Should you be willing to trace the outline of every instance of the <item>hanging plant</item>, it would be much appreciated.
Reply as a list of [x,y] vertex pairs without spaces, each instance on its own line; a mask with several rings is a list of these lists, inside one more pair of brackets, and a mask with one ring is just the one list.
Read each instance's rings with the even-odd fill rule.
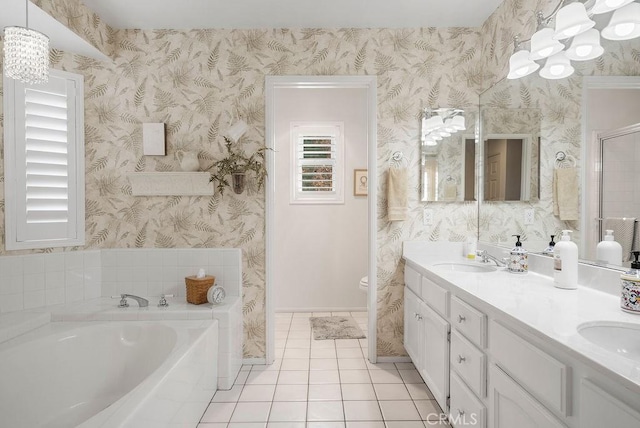
[[[265,153],[268,147],[263,147],[249,156],[240,151],[234,151],[232,148],[232,142],[229,138],[224,137],[227,152],[227,156],[213,164],[212,169],[216,172],[211,172],[210,182],[217,181],[217,189],[223,196],[225,188],[231,186],[235,193],[239,194],[243,192],[244,188],[246,173],[251,171],[255,176],[259,190],[263,186],[267,173],[265,162]],[[231,177],[232,181],[230,183],[228,177]]]

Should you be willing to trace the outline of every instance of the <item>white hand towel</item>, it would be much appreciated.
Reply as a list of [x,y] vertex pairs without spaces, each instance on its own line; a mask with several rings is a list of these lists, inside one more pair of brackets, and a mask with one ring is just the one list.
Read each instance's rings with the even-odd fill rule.
[[628,218],[618,218],[606,217],[603,222],[603,230],[613,230],[614,238],[622,247],[623,263],[632,260],[630,253],[632,249],[636,224],[636,218],[626,217]]
[[578,197],[578,174],[576,168],[571,167],[569,168],[557,168],[554,170],[553,191],[553,205],[554,215],[558,216],[560,220],[567,221],[579,220]]
[[408,174],[406,168],[390,168],[388,172],[387,194],[388,204],[388,221],[406,221],[408,214],[407,198],[408,188]]

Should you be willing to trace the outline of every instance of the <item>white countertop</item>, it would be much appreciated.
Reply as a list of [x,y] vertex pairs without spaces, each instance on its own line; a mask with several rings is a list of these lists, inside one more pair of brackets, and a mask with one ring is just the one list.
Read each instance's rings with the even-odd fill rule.
[[422,269],[422,273],[432,279],[440,278],[448,283],[455,294],[472,296],[489,306],[491,310],[516,322],[519,326],[545,340],[550,340],[563,346],[569,353],[598,370],[617,377],[628,388],[640,394],[640,362],[603,349],[582,337],[578,332],[578,326],[584,323],[604,321],[618,323],[632,323],[640,326],[640,316],[621,311],[620,297],[580,285],[577,290],[565,290],[554,287],[553,277],[531,272],[523,275],[511,274],[500,268],[496,272],[472,273],[448,271],[432,265],[443,262],[480,263],[463,258],[460,243],[429,243],[425,246],[412,243],[404,247],[403,258],[411,264]]

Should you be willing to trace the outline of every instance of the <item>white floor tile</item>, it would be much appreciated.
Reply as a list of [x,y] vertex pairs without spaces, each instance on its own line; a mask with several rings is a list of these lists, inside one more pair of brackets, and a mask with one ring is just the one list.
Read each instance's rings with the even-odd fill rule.
[[321,421],[319,422],[310,422],[307,424],[307,428],[345,428],[345,422],[339,421]]
[[310,350],[309,348],[305,349],[297,349],[285,348],[284,359],[290,358],[307,359],[310,357]]
[[272,405],[269,417],[269,421],[280,422],[300,421],[302,422],[306,421],[306,412],[307,402],[274,402]]
[[237,402],[243,389],[243,385],[235,385],[229,390],[217,390],[211,401],[214,402]]
[[[226,427],[229,428],[264,428],[267,426],[266,422],[238,422],[236,423],[231,423]],[[208,427],[198,427],[201,428],[210,428]]]
[[427,420],[431,421],[443,419],[443,414],[436,401],[434,400],[415,400],[414,403],[419,413],[422,420]]
[[311,345],[311,344],[310,340],[306,339],[288,339],[286,342],[285,349],[310,349]]
[[308,403],[307,420],[310,421],[344,421],[343,403],[340,401],[312,401]]
[[368,345],[368,339],[358,339],[361,348],[366,348]]
[[405,385],[410,395],[413,400],[433,400],[434,398],[432,394],[429,390],[424,383],[420,384],[407,384]]
[[309,371],[303,370],[298,371],[281,371],[278,380],[278,385],[284,384],[293,385],[305,385],[309,383]]
[[359,347],[355,348],[337,348],[336,350],[338,359],[339,358],[364,358],[362,351]]
[[396,368],[399,370],[415,370],[415,367],[413,363],[409,362],[407,363],[395,363]]
[[335,340],[311,340],[311,348],[314,349],[314,348],[319,349],[328,349],[326,348],[334,349],[336,348],[335,344]]
[[340,370],[340,378],[342,384],[363,383],[371,383],[370,371],[366,370]]
[[425,426],[423,422],[421,421],[386,421],[386,428],[424,428]]
[[231,422],[267,422],[269,414],[272,402],[238,402],[231,418]]
[[396,368],[395,367],[394,363],[378,363],[374,364],[366,360],[367,368],[370,370],[393,370]]
[[310,370],[309,381],[310,384],[331,384],[340,383],[340,379],[338,370],[315,370],[311,371]]
[[275,370],[280,370],[282,362],[282,359],[275,359],[273,363],[268,365],[264,364],[260,365],[253,365],[252,370],[252,372],[262,371]]
[[250,373],[250,371],[240,371],[234,383],[236,385],[244,385]]
[[274,401],[307,401],[308,384],[278,384],[275,390]]
[[379,401],[380,407],[385,420],[401,421],[406,420],[411,421],[420,420],[421,418],[412,400],[405,400],[403,401]]
[[393,369],[394,370],[371,370],[370,373],[372,383],[403,383],[402,379],[399,374],[397,370]]
[[380,421],[347,421],[346,424],[346,428],[385,428],[385,423]]
[[266,426],[268,427],[266,428],[305,428],[305,422],[269,422]]
[[263,385],[245,385],[244,389],[243,389],[239,399],[240,402],[253,401],[272,401],[274,395],[275,389],[275,385]]
[[305,328],[301,326],[296,326],[298,327],[292,327],[288,335],[288,339],[306,339],[310,340],[311,338],[311,332],[309,328]]
[[284,348],[276,348],[275,351],[275,358],[283,358],[284,354]]
[[360,347],[360,343],[358,339],[336,339],[335,342],[336,348],[358,348]]
[[338,360],[335,358],[311,358],[310,361],[310,370],[338,370]]
[[226,423],[199,423],[197,426],[197,428],[227,428],[229,425]]
[[327,384],[309,385],[308,398],[309,401],[329,401],[342,400],[340,384],[335,384]]
[[312,346],[310,356],[312,359],[319,358],[337,358],[336,349],[330,348],[313,348]]
[[229,422],[236,406],[236,403],[211,403],[206,410],[202,418],[201,417],[201,422]]
[[372,384],[343,384],[341,385],[343,400],[348,401],[369,401],[377,399],[375,393],[374,389]]
[[399,373],[404,382],[404,383],[413,384],[420,384],[424,383],[422,378],[418,372],[417,370],[413,369],[409,370],[399,370]]
[[377,401],[344,401],[345,417],[347,421],[381,421],[383,420],[381,412]]
[[412,400],[404,384],[374,384],[374,387],[378,400]]
[[358,358],[339,358],[338,361],[338,365],[340,370],[366,370],[367,368],[366,364],[364,359]]
[[281,367],[281,371],[298,370],[309,370],[310,363],[309,359],[291,358],[284,358]]
[[258,371],[256,372],[252,371],[244,384],[251,385],[261,384],[265,384],[276,385],[279,373],[278,371]]

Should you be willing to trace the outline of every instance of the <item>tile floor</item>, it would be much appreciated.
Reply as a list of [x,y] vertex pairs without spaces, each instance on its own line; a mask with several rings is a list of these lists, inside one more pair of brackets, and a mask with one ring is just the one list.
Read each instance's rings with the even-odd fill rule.
[[405,428],[450,427],[447,423],[440,421],[441,411],[430,392],[411,363],[389,363],[371,364],[367,359],[367,339],[312,340],[309,316],[352,315],[366,334],[367,312],[335,312],[331,313],[276,313],[276,361],[271,365],[243,366],[232,390],[216,392],[210,405],[202,417],[198,428]]

